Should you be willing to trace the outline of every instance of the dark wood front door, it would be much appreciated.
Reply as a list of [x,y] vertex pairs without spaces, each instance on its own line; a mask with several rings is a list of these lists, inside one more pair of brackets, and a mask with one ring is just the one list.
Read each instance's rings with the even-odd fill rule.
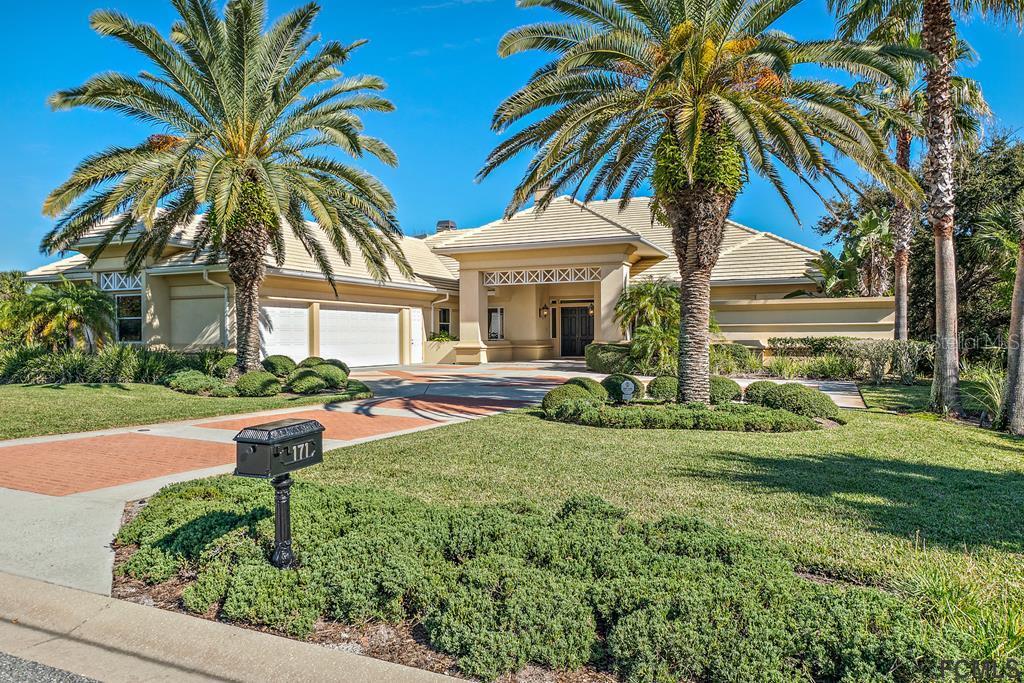
[[583,356],[585,347],[593,342],[594,328],[594,318],[589,312],[588,307],[565,307],[560,309],[561,321],[561,356],[566,357]]

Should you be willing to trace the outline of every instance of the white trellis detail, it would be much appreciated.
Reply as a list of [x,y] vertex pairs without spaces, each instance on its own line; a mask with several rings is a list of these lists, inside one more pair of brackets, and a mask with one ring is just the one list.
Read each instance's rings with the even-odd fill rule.
[[575,267],[497,271],[483,273],[484,286],[496,286],[567,283],[594,282],[600,281],[601,277],[600,267],[584,266],[586,267]]
[[137,290],[142,288],[142,278],[141,274],[131,275],[121,272],[109,272],[100,274],[100,288],[106,291],[114,291]]

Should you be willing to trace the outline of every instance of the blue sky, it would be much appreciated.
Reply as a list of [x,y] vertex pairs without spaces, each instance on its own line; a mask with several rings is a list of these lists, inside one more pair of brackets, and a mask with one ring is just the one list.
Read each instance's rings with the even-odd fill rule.
[[[437,219],[455,219],[461,227],[476,226],[500,216],[523,165],[506,167],[478,185],[473,176],[499,138],[488,128],[495,105],[519,86],[541,61],[540,56],[523,56],[502,60],[496,56],[496,42],[508,28],[546,18],[542,11],[517,9],[512,0],[389,0],[367,3],[344,0],[322,0],[324,9],[315,28],[324,36],[343,41],[370,39],[349,64],[349,72],[378,74],[387,80],[397,112],[367,117],[368,132],[386,139],[397,151],[402,165],[394,170],[369,165],[389,186],[398,200],[400,221],[409,235],[432,231]],[[27,269],[50,260],[38,251],[39,240],[51,223],[39,210],[45,196],[84,156],[112,144],[134,144],[151,131],[111,113],[80,111],[53,113],[46,106],[46,96],[58,89],[78,85],[92,74],[106,70],[136,72],[146,66],[133,52],[112,40],[99,38],[88,28],[88,14],[97,7],[115,8],[166,31],[173,17],[169,3],[158,0],[51,0],[13,3],[7,8],[0,63],[0,136],[6,149],[0,160],[0,217],[0,269]],[[1024,60],[1024,40],[1017,31],[974,21],[962,24],[962,32],[980,54],[981,60],[968,74],[980,80],[1000,124],[1016,130],[1024,124],[1020,70]],[[733,211],[734,220],[817,247],[823,244],[811,228],[823,210],[814,194],[795,185],[791,188],[804,226],[800,227],[770,188],[756,179],[745,188]],[[834,30],[823,0],[804,0],[780,26],[800,38],[825,38]],[[272,17],[298,4],[300,0],[269,0]]]

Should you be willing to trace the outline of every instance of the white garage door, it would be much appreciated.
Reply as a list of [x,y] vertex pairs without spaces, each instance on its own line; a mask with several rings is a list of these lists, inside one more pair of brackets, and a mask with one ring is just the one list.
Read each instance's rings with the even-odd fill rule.
[[309,335],[308,306],[304,304],[275,304],[261,306],[261,329],[264,355],[286,355],[298,362],[309,356]]
[[399,316],[398,312],[337,308],[322,306],[320,312],[320,355],[325,358],[338,358],[353,367],[399,364]]

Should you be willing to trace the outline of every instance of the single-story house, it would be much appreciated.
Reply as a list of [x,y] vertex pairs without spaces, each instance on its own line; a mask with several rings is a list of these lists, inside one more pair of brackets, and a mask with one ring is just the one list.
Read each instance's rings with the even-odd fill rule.
[[[353,366],[429,363],[474,363],[581,356],[587,343],[623,341],[626,334],[613,318],[614,305],[627,283],[645,278],[679,279],[669,228],[652,221],[648,199],[636,199],[622,212],[616,200],[583,203],[561,196],[539,215],[532,208],[474,229],[457,229],[451,221],[440,221],[435,235],[402,238],[401,244],[414,273],[408,278],[390,265],[391,280],[375,281],[355,248],[350,266],[334,255],[337,295],[298,241],[286,231],[286,260],[280,267],[268,255],[266,280],[261,291],[265,353],[302,358],[311,355],[341,358]],[[142,230],[140,225],[109,245],[90,268],[87,257],[103,242],[102,226],[76,242],[75,254],[27,273],[28,280],[90,279],[117,298],[116,336],[121,341],[188,350],[214,346],[233,347],[233,288],[224,263],[192,258],[193,226],[183,228],[169,240],[163,253],[135,276],[125,272],[124,256]],[[818,252],[772,234],[729,222],[712,283],[712,306],[723,335],[730,340],[760,347],[773,336],[817,336],[892,337],[894,323],[893,298],[784,298],[792,292],[811,287],[809,264]],[[449,333],[459,341],[427,341],[436,333]]]

